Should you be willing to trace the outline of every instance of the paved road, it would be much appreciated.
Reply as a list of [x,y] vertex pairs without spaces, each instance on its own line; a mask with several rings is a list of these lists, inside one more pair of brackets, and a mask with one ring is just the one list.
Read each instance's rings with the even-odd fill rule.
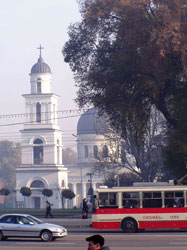
[[[111,250],[182,250],[187,249],[187,233],[163,233],[165,234],[157,233],[147,233],[149,234],[142,233],[134,235],[129,234],[123,235],[119,233],[105,233],[101,234],[106,238],[106,245],[109,245]],[[84,232],[80,233],[70,233],[66,238],[57,240],[53,242],[42,242],[39,240],[26,240],[22,239],[16,240],[10,239],[12,240],[2,241],[0,244],[0,249],[3,250],[46,250],[82,250],[87,249],[87,244],[84,238],[91,234],[89,234]]]
[[88,236],[95,233],[101,233],[105,237],[106,241],[106,245],[109,245],[111,250],[182,250],[187,249],[187,230],[175,231],[153,231],[141,232],[134,234],[125,234],[118,230],[96,230],[90,227],[90,220],[70,219],[48,219],[48,221],[66,226],[70,235],[62,239],[59,239],[53,242],[43,242],[39,240],[11,239],[4,241],[0,242],[0,250],[47,250],[87,250],[87,243],[84,239]]

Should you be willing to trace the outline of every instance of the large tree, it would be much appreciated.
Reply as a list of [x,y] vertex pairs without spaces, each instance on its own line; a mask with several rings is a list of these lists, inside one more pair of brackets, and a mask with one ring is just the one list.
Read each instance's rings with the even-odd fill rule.
[[[80,106],[92,104],[108,114],[112,121],[121,128],[124,135],[127,131],[127,125],[130,123],[137,132],[138,137],[141,138],[144,134],[152,105],[162,112],[170,127],[179,131],[181,128],[182,116],[178,117],[178,107],[183,106],[182,112],[186,112],[187,104],[185,100],[185,95],[187,87],[186,80],[186,62],[185,58],[186,40],[185,28],[186,26],[186,0],[79,0],[82,17],[81,22],[72,24],[69,29],[70,40],[64,46],[63,53],[66,61],[74,72],[77,85],[79,87],[77,101]],[[180,138],[185,145],[186,143],[185,138]]]
[[121,180],[124,172],[129,173],[128,177],[135,177],[135,179],[139,178],[139,180],[146,181],[152,181],[156,179],[161,180],[167,180],[171,177],[165,169],[163,162],[164,162],[163,151],[167,142],[167,138],[166,134],[167,132],[166,121],[161,113],[156,110],[155,107],[152,107],[146,130],[143,136],[143,143],[141,144],[139,143],[139,139],[135,130],[129,124],[128,129],[125,140],[121,140],[118,134],[105,134],[110,149],[107,157],[103,157],[100,151],[98,155],[98,160],[95,165],[95,171],[101,172],[105,175],[106,179],[111,179],[111,176],[115,176],[115,175],[119,177],[118,181],[120,185],[123,184]]
[[[178,128],[175,128],[169,131],[169,137],[168,144],[166,150],[166,165],[172,172],[176,178],[177,179],[187,174],[186,169],[187,171],[187,116],[186,105],[182,105],[178,107],[178,114],[177,114],[181,122]],[[181,109],[186,109],[184,110],[181,113]],[[187,91],[186,93],[185,92],[186,96],[187,97]],[[187,98],[184,100],[187,102]]]
[[16,168],[20,165],[21,161],[21,153],[20,144],[16,144],[10,141],[0,141],[0,178],[3,180],[4,186],[10,189],[14,189],[15,188],[16,176],[15,172]]
[[165,178],[166,171],[169,179],[171,175],[168,175],[168,171],[165,170],[163,152],[165,147],[167,143],[167,135],[166,137],[167,132],[166,121],[161,113],[153,107],[152,108],[149,117],[148,123],[146,125],[146,130],[143,135],[143,143],[140,143],[136,131],[129,124],[128,128],[125,142],[124,143],[124,149],[123,160],[126,164],[127,168],[132,171],[133,167],[131,159],[131,156],[133,156],[135,160],[136,172],[135,170],[132,172],[139,173],[143,181],[152,181],[156,179],[161,179]]

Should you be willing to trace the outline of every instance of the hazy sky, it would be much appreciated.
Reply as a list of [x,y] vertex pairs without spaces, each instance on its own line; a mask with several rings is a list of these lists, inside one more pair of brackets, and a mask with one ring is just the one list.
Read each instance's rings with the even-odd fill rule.
[[[53,74],[53,93],[60,95],[59,106],[59,110],[77,109],[78,108],[73,100],[76,95],[76,89],[74,85],[73,75],[68,65],[64,63],[63,57],[61,51],[65,43],[68,39],[68,27],[70,24],[80,20],[80,16],[77,1],[75,0],[0,0],[1,7],[0,10],[0,75],[1,79],[0,84],[0,115],[15,114],[25,113],[25,101],[21,94],[30,94],[30,78],[29,74],[32,66],[36,63],[39,55],[39,50],[37,50],[40,44],[45,48],[42,51],[42,56],[51,69]],[[16,140],[20,138],[19,130],[23,128],[23,125],[10,126],[13,123],[20,123],[24,121],[21,117],[15,118],[0,118],[0,140],[7,138],[10,140]],[[60,126],[64,133],[64,145],[76,146],[72,134],[76,134],[76,128],[77,118],[66,118],[59,121]],[[71,114],[67,114],[69,117]],[[6,126],[1,126],[6,124]]]

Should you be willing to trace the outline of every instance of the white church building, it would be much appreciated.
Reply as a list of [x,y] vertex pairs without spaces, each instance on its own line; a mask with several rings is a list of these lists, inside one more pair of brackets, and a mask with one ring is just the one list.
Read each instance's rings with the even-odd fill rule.
[[68,179],[69,187],[76,195],[69,207],[81,207],[81,201],[85,198],[89,198],[90,186],[94,190],[103,184],[104,180],[104,176],[94,170],[94,166],[97,161],[98,154],[105,148],[108,147],[108,143],[107,143],[105,135],[107,131],[107,120],[103,116],[99,116],[96,109],[92,108],[83,113],[80,118],[77,125],[77,136],[76,134],[77,142],[77,165],[67,165],[68,171]]
[[[30,94],[23,94],[25,101],[25,106],[26,120],[24,124],[23,130],[21,130],[22,144],[21,142],[22,154],[21,165],[16,170],[16,197],[17,207],[36,208],[45,208],[46,197],[42,193],[43,189],[52,189],[53,196],[46,198],[53,204],[53,208],[62,208],[62,201],[61,193],[63,189],[68,188],[74,192],[75,198],[65,204],[66,208],[80,207],[83,198],[90,198],[89,193],[104,183],[104,176],[94,170],[94,166],[98,159],[98,152],[108,152],[118,150],[115,141],[111,148],[111,144],[109,145],[106,135],[111,134],[108,122],[105,116],[99,116],[97,110],[93,108],[88,110],[82,114],[78,122],[76,138],[77,144],[77,163],[74,165],[66,165],[66,168],[62,164],[62,132],[58,124],[58,102],[59,96],[52,93],[52,75],[50,67],[44,61],[41,55],[41,51],[42,47],[40,45],[40,54],[37,63],[31,68],[30,79]],[[20,192],[21,187],[27,187],[31,189],[31,196],[25,198]]]
[[44,208],[46,199],[42,194],[42,189],[52,189],[53,195],[47,199],[53,204],[53,208],[62,208],[61,193],[62,189],[67,188],[68,184],[67,168],[62,165],[62,132],[58,124],[57,114],[58,108],[58,102],[59,96],[52,93],[52,75],[50,67],[45,63],[41,55],[41,45],[40,48],[40,55],[36,64],[32,67],[30,75],[30,94],[23,94],[25,101],[25,107],[26,119],[23,130],[21,130],[22,141],[21,145],[22,151],[22,158],[20,167],[16,171],[16,194],[17,206],[23,206],[24,198],[20,192],[21,187],[27,187],[31,189],[32,193],[30,197],[26,197],[25,202],[26,202],[25,206],[28,208]]

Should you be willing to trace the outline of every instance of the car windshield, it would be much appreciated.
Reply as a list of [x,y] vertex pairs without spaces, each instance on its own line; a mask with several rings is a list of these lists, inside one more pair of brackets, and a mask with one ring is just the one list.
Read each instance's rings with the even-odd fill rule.
[[27,218],[31,219],[33,221],[38,224],[44,223],[43,222],[35,217],[31,216],[27,216]]

